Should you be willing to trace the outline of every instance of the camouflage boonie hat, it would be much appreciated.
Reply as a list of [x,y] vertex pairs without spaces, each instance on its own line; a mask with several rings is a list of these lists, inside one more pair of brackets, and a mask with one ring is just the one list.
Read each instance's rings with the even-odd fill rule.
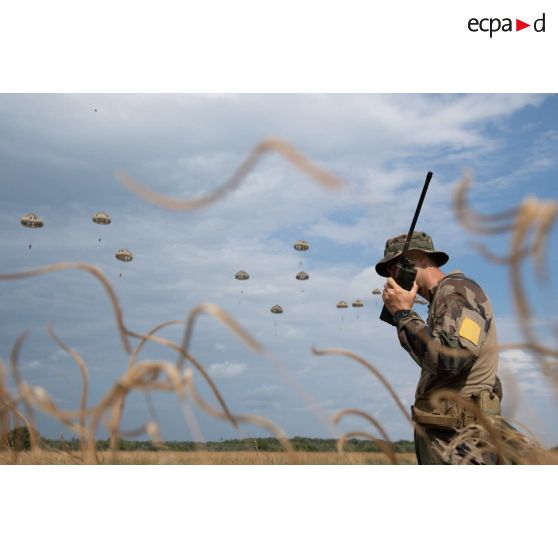
[[[375,266],[376,272],[383,277],[390,277],[387,269],[389,264],[393,262],[401,255],[407,234],[403,234],[393,238],[388,239],[384,252],[384,257]],[[418,232],[414,231],[409,246],[409,250],[418,250],[431,255],[436,262],[438,266],[442,266],[449,260],[449,256],[444,252],[435,250],[431,237],[427,234],[423,232]]]

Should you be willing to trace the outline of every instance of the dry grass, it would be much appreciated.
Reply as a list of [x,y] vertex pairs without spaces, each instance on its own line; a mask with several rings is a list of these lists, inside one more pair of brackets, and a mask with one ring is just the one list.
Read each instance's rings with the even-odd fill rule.
[[[332,452],[265,452],[243,451],[210,452],[206,451],[190,452],[162,451],[158,452],[142,451],[135,452],[119,451],[114,464],[131,465],[287,465],[386,465],[390,464],[390,460],[384,453],[358,452],[346,452],[342,453]],[[68,454],[56,453],[48,451],[37,450],[24,452],[0,452],[0,464],[31,465],[61,465],[81,463],[79,451]],[[416,464],[416,458],[414,453],[401,453],[395,454],[397,464],[403,465]],[[99,464],[111,464],[111,452],[98,452]]]

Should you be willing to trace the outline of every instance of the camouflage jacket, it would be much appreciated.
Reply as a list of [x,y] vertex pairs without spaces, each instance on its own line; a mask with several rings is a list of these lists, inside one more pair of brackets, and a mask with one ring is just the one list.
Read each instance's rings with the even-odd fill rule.
[[401,344],[422,369],[415,396],[417,400],[425,398],[438,389],[452,389],[467,397],[484,388],[493,389],[501,399],[501,385],[496,375],[498,365],[497,338],[495,321],[491,305],[486,295],[478,284],[457,270],[443,277],[441,281],[430,290],[430,300],[427,323],[414,311],[400,320],[397,326],[398,336]]

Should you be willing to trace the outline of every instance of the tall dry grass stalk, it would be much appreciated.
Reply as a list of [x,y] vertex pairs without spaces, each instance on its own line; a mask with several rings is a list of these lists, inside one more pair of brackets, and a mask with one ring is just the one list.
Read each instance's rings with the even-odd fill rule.
[[339,178],[321,168],[287,142],[276,138],[268,138],[258,143],[237,170],[224,184],[206,196],[184,200],[168,197],[155,192],[146,186],[135,180],[124,171],[117,172],[116,176],[120,183],[133,192],[151,203],[166,209],[178,211],[188,211],[197,209],[211,204],[237,189],[263,156],[271,152],[276,152],[292,164],[299,170],[326,188],[332,190],[339,188],[344,184]]
[[[333,355],[345,356],[357,362],[370,371],[373,375],[377,377],[388,392],[407,421],[412,425],[414,424],[412,418],[394,389],[390,383],[382,373],[373,365],[367,360],[353,352],[348,350],[335,348],[318,350],[312,346],[312,351],[316,356]],[[420,432],[422,432],[420,425],[415,425],[415,428]]]
[[356,409],[344,409],[336,414],[332,419],[333,424],[337,424],[344,416],[351,415],[359,416],[369,421],[380,433],[383,439],[379,439],[365,432],[350,432],[343,435],[338,441],[337,446],[337,450],[342,453],[344,444],[351,438],[364,437],[378,444],[380,449],[388,458],[392,464],[396,464],[397,462],[393,445],[387,433],[379,421],[364,411]]
[[[493,253],[485,244],[476,243],[477,248],[484,257],[494,264],[508,266],[518,325],[524,338],[522,343],[500,346],[499,350],[507,350],[511,348],[521,348],[529,351],[535,356],[542,372],[553,384],[555,391],[558,387],[558,351],[540,343],[533,326],[533,310],[522,277],[522,265],[532,256],[536,277],[540,283],[548,283],[547,263],[549,259],[547,251],[548,239],[558,216],[558,205],[556,201],[541,200],[528,196],[516,207],[499,214],[481,215],[471,209],[466,200],[466,194],[474,181],[470,172],[456,185],[454,197],[454,210],[462,225],[474,233],[488,235],[510,233],[510,253],[502,257]],[[554,329],[558,341],[558,327],[554,321]],[[496,227],[493,223],[499,223]]]

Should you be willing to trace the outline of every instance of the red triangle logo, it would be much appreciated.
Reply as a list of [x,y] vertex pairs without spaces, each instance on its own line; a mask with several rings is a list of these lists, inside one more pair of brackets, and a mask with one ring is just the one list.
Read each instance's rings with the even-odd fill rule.
[[530,24],[524,22],[518,19],[516,19],[516,31],[519,31],[526,28],[530,26]]

